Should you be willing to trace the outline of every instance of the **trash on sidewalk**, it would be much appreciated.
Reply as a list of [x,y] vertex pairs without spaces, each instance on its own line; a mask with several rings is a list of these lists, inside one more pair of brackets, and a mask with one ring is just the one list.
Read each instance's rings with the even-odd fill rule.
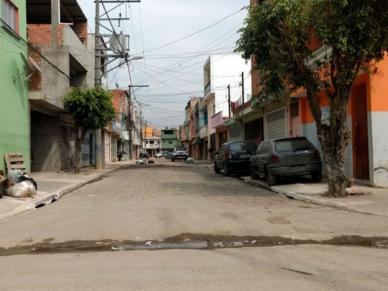
[[25,173],[20,170],[10,170],[7,176],[8,182],[8,184],[7,195],[16,198],[18,198],[35,197],[37,193],[37,184],[35,180],[31,178]]
[[150,159],[144,158],[142,159],[140,159],[136,160],[136,164],[146,165],[149,164],[155,164],[155,161]]
[[188,157],[186,160],[186,163],[193,164],[194,163],[194,159],[192,157]]
[[37,185],[36,181],[28,176],[26,172],[26,168],[24,160],[23,154],[19,153],[5,153],[5,158],[7,169],[7,181],[6,185],[7,189],[6,194],[11,197],[18,198],[35,197],[37,193]]
[[136,164],[143,164],[141,165],[147,164],[147,161],[144,159],[138,159],[137,161],[136,159]]

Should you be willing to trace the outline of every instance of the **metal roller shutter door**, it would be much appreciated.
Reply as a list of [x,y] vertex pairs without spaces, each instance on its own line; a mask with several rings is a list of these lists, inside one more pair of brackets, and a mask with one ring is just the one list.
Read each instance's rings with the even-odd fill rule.
[[286,116],[285,111],[284,109],[268,114],[267,113],[266,122],[266,139],[273,139],[282,138],[286,137]]

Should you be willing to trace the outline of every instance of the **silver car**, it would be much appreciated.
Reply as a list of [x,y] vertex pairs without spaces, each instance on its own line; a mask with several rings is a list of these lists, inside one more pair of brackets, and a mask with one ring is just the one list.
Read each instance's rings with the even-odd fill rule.
[[319,151],[315,148],[313,144],[304,137],[296,137],[292,138],[286,138],[271,140],[264,140],[257,149],[255,154],[251,157],[250,164],[251,176],[253,179],[266,178],[268,185],[275,185],[278,177],[291,176],[298,176],[311,175],[313,181],[318,182],[322,180],[322,163]]

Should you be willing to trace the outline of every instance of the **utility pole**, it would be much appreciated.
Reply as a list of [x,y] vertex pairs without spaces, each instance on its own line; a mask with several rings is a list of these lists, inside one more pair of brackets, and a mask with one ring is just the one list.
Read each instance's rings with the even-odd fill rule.
[[147,121],[144,121],[144,139],[143,137],[144,141],[147,139]]
[[[132,106],[132,88],[142,88],[149,87],[149,85],[135,85],[131,84],[127,87],[129,87],[129,94],[128,92],[129,100],[128,120],[129,141],[129,157],[131,161],[133,157],[132,152],[133,143],[132,134],[133,124],[131,112]],[[142,125],[142,121],[140,119],[140,139],[142,139],[142,133],[141,129]],[[141,109],[140,111],[140,118],[141,116]]]
[[128,126],[127,124],[129,135],[129,160],[132,160],[133,157],[132,152],[133,143],[132,134],[133,123],[132,118],[132,100],[131,85],[129,85],[128,96],[128,104],[129,102],[128,111]]
[[60,8],[59,1],[57,0],[51,0],[51,44],[52,48],[57,48],[58,44],[57,43],[57,28],[60,21]]
[[[101,87],[102,82],[101,80],[102,76],[101,63],[101,58],[102,52],[101,54],[100,29],[100,0],[95,0],[95,87]],[[102,169],[104,166],[103,150],[102,133],[102,129],[97,129],[96,132],[96,169]]]
[[142,111],[142,107],[140,104],[140,115],[139,113],[140,117],[140,142],[142,149],[143,147],[143,131],[142,133],[143,129],[143,122]]
[[241,75],[242,77],[241,85],[242,87],[242,104],[246,103],[245,102],[244,97],[245,99],[245,90],[244,77],[244,73],[243,71]]
[[[95,0],[95,87],[102,87],[102,77],[111,71],[134,59],[138,59],[141,57],[135,57],[129,58],[128,52],[129,50],[129,44],[127,45],[126,41],[129,37],[122,34],[123,33],[117,34],[112,21],[119,21],[119,27],[120,25],[120,21],[125,20],[129,20],[129,18],[124,18],[120,16],[119,18],[111,18],[109,15],[112,11],[127,3],[140,3],[142,0]],[[96,132],[96,168],[100,169],[104,167],[104,145],[102,132],[100,128]],[[119,61],[119,64],[108,70],[108,66],[118,59],[124,59],[124,62]],[[106,26],[101,24],[102,21],[108,21],[111,27],[109,28]],[[105,4],[117,4],[116,6],[107,8]],[[108,31],[110,33],[101,33],[101,27]],[[52,4],[54,2],[59,3],[59,0],[51,0]],[[107,42],[103,41],[103,38],[110,38]],[[101,4],[103,9],[103,15],[100,10]],[[110,46],[105,45],[109,42]],[[131,150],[129,154],[133,154]],[[108,51],[112,52],[109,55]],[[112,59],[108,61],[109,58]]]
[[230,85],[227,86],[228,92],[228,104],[229,118],[231,118],[231,98]]

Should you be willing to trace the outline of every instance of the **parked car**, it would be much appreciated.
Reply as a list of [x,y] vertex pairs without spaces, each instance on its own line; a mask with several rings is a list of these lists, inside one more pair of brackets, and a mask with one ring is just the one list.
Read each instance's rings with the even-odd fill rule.
[[155,155],[156,158],[160,158],[163,157],[163,153],[161,152],[157,153]]
[[149,157],[148,153],[145,151],[141,151],[139,155],[140,158],[143,158],[148,159]]
[[171,159],[172,155],[172,152],[165,152],[163,156],[163,157],[167,159]]
[[255,154],[251,158],[251,175],[253,179],[261,178],[265,178],[270,186],[276,184],[278,177],[311,175],[313,181],[319,182],[322,178],[322,163],[319,151],[315,148],[313,144],[304,137],[294,137],[292,138],[286,138],[271,140],[264,140],[257,149]]
[[214,160],[214,169],[216,174],[221,172],[225,175],[236,174],[249,174],[250,165],[250,161],[251,155],[255,153],[256,148],[256,144],[252,142],[246,141],[239,141],[235,142],[228,142],[223,144],[218,152],[215,153]]
[[186,161],[189,156],[187,152],[185,151],[174,151],[172,154],[171,161],[174,162],[176,160],[184,160]]

